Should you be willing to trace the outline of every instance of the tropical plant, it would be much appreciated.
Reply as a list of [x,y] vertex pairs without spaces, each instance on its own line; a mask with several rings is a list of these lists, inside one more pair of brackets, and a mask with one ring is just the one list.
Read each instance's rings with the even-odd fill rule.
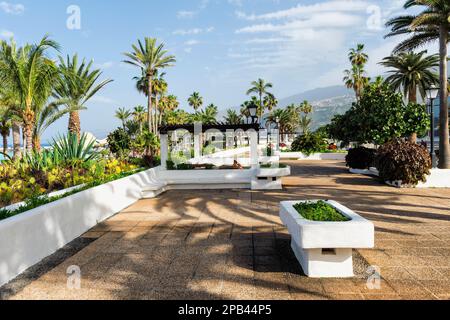
[[376,166],[379,171],[379,175],[383,180],[393,182],[400,181],[404,185],[416,185],[420,182],[426,182],[427,176],[429,176],[432,165],[432,160],[430,155],[426,148],[411,142],[397,139],[385,144],[379,148],[375,161]]
[[167,50],[164,50],[164,44],[162,43],[158,45],[156,39],[152,38],[145,38],[143,43],[139,39],[137,45],[132,45],[133,52],[123,54],[129,59],[123,62],[139,67],[141,70],[141,74],[145,75],[148,87],[147,94],[148,102],[148,123],[150,132],[156,133],[157,129],[154,125],[154,110],[152,100],[152,94],[148,94],[153,92],[153,80],[155,75],[158,70],[172,66],[177,61],[173,55],[168,55]]
[[368,55],[364,51],[364,44],[357,44],[356,48],[350,50],[348,57],[352,67],[349,69],[344,71],[345,76],[343,80],[347,88],[355,90],[356,99],[359,100],[360,97],[364,88],[369,82],[369,78],[366,77],[365,66],[369,59]]
[[450,4],[448,0],[406,0],[404,7],[406,9],[423,9],[421,12],[407,15],[403,15],[392,19],[387,23],[387,27],[391,27],[391,31],[386,37],[411,35],[407,39],[403,41],[395,48],[395,52],[408,51],[416,49],[430,43],[439,42],[439,48],[440,66],[439,70],[440,76],[440,125],[439,154],[439,167],[443,169],[450,169],[449,119],[448,108],[448,49],[448,45],[450,37]]
[[125,129],[125,124],[127,120],[131,117],[132,113],[131,111],[127,110],[124,108],[119,108],[116,112],[115,117],[121,121],[123,129]]
[[65,104],[69,114],[68,130],[79,138],[81,133],[81,127],[79,111],[86,109],[86,103],[102,89],[108,84],[114,81],[109,79],[99,82],[99,79],[102,74],[101,70],[97,69],[91,70],[93,65],[93,61],[87,62],[84,58],[80,65],[76,53],[73,57],[67,56],[65,60],[61,57],[59,57],[59,65],[60,77],[55,89],[55,95],[58,99],[65,100]]
[[227,112],[226,116],[224,118],[225,123],[229,124],[230,125],[238,125],[243,123],[243,120],[242,115],[238,114],[236,110],[230,109],[228,109]]
[[274,95],[269,93],[264,98],[263,102],[264,108],[270,112],[275,108],[277,107],[278,103],[278,101]]
[[376,149],[372,149],[360,146],[362,147],[353,148],[348,151],[348,155],[346,157],[346,164],[349,168],[356,169],[364,170],[374,166],[374,164],[376,153]]
[[11,119],[11,111],[12,110],[7,107],[0,104],[0,135],[2,136],[3,142],[3,154],[7,154],[8,141],[8,137],[9,137],[12,124]]
[[301,152],[308,156],[315,153],[325,152],[328,146],[327,142],[319,135],[315,134],[303,134],[295,139],[291,147],[292,151],[297,152]]
[[33,147],[32,142],[33,131],[36,121],[36,112],[35,108],[44,105],[48,98],[51,94],[57,74],[57,68],[54,62],[46,56],[47,49],[59,49],[59,45],[54,41],[45,36],[37,45],[27,45],[18,51],[13,40],[9,46],[6,42],[2,42],[2,52],[1,56],[2,64],[2,69],[0,73],[0,81],[10,86],[13,91],[17,92],[20,102],[20,108],[19,113],[23,123],[23,129],[27,151],[30,153]]
[[57,153],[59,158],[61,162],[67,165],[73,166],[80,163],[85,163],[89,161],[94,161],[100,158],[100,154],[94,150],[95,140],[89,140],[89,136],[85,133],[80,136],[80,138],[74,133],[69,133],[66,135],[60,136],[56,141],[54,138],[52,146],[53,152]]
[[183,110],[176,110],[172,111],[169,111],[164,114],[163,119],[163,124],[168,125],[180,125],[190,123],[191,119],[190,118],[190,114]]
[[307,116],[301,116],[300,119],[299,123],[299,127],[304,135],[310,133],[312,121],[312,119]]
[[275,97],[267,90],[273,88],[273,84],[267,82],[263,79],[259,78],[257,81],[253,81],[251,84],[252,87],[247,91],[247,95],[256,94],[258,95],[259,99],[258,107],[259,105],[258,116],[261,121],[261,119],[265,109],[264,100],[262,99],[266,96],[271,96]]
[[203,124],[208,125],[217,123],[218,107],[212,104],[211,104],[203,110],[197,112],[191,115],[190,120],[191,123],[199,122]]
[[188,103],[195,111],[199,111],[197,110],[202,107],[203,103],[203,98],[201,97],[199,92],[194,92],[188,99]]

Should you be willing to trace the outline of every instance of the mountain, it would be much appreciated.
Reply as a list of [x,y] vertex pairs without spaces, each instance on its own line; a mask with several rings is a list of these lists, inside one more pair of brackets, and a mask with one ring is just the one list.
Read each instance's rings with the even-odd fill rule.
[[334,116],[338,114],[343,114],[351,108],[352,104],[355,100],[354,92],[351,90],[343,86],[332,86],[330,87],[320,88],[308,91],[283,99],[279,100],[279,106],[284,107],[293,104],[300,104],[302,101],[307,100],[313,105],[314,109],[312,117],[313,121],[312,128],[314,130],[324,125],[329,124]]
[[282,99],[278,102],[280,107],[284,107],[289,105],[293,103],[298,104],[305,100],[312,102],[320,101],[337,97],[347,96],[350,95],[354,95],[352,90],[348,89],[344,86],[338,86],[333,86],[315,89],[311,90],[295,95]]

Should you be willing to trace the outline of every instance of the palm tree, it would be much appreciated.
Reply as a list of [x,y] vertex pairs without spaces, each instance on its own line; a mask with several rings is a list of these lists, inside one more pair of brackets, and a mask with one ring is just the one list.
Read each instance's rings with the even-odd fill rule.
[[70,112],[71,109],[65,108],[60,111],[60,106],[65,104],[67,102],[63,100],[56,100],[52,102],[41,107],[36,109],[36,121],[35,125],[33,129],[33,146],[34,150],[39,151],[41,148],[41,137],[47,128],[61,118]]
[[307,115],[311,114],[313,111],[313,106],[306,100],[300,104],[300,108],[301,112],[305,113]]
[[125,124],[127,120],[131,117],[132,113],[131,111],[127,110],[124,108],[119,108],[116,112],[115,117],[121,121],[122,122],[122,126],[125,130]]
[[385,36],[390,37],[400,35],[410,35],[410,37],[403,41],[395,48],[394,52],[408,51],[413,50],[433,42],[439,42],[440,70],[440,116],[439,163],[439,168],[446,169],[450,168],[449,118],[448,111],[448,84],[447,80],[448,74],[448,63],[447,59],[448,55],[448,45],[450,37],[450,4],[448,0],[407,0],[404,6],[405,9],[424,9],[420,13],[400,16],[392,19],[386,25],[391,28],[391,32]]
[[365,45],[363,44],[357,44],[357,47],[355,48],[350,49],[349,55],[349,59],[352,64],[352,65],[363,66],[367,63],[369,59],[368,55],[364,52]]
[[153,92],[153,79],[157,71],[173,65],[177,61],[173,55],[168,55],[168,52],[164,48],[164,43],[157,45],[157,40],[153,38],[145,38],[143,44],[139,39],[137,45],[132,45],[133,52],[123,54],[129,59],[123,62],[139,67],[146,78],[148,88],[147,92],[148,104],[148,123],[150,132],[156,133],[156,129],[153,125],[153,113],[152,94],[148,94]]
[[139,132],[142,133],[143,131],[143,123],[145,122],[146,118],[146,113],[147,113],[144,107],[142,106],[137,106],[134,108],[133,115],[134,120],[139,126]]
[[159,114],[160,116],[159,121],[159,125],[162,125],[163,121],[164,118],[167,113],[174,112],[179,106],[178,98],[176,96],[172,95],[167,95],[169,96],[163,96],[160,101],[159,105],[160,107]]
[[247,95],[249,95],[254,94],[252,93],[258,94],[259,98],[259,119],[261,119],[265,109],[264,106],[263,97],[266,95],[270,95],[274,96],[267,90],[274,87],[272,83],[268,83],[264,80],[260,78],[258,80],[251,83],[252,87],[247,91]]
[[86,110],[86,103],[96,94],[108,84],[114,81],[109,79],[97,83],[102,73],[100,69],[91,70],[94,61],[87,63],[84,59],[79,66],[78,57],[76,53],[72,58],[68,56],[65,61],[62,57],[59,57],[60,62],[59,66],[60,74],[60,78],[55,88],[55,97],[66,101],[65,105],[69,112],[69,120],[68,129],[71,134],[76,134],[79,139],[81,132],[81,128],[79,110]]
[[243,123],[243,120],[242,115],[239,114],[235,111],[237,110],[229,109],[227,110],[227,114],[224,118],[225,123],[226,123],[230,125],[238,125]]
[[217,123],[216,117],[217,119],[218,109],[216,105],[211,104],[203,110],[197,112],[191,115],[191,122],[200,122],[203,124],[208,125]]
[[439,77],[437,73],[437,70],[439,66],[439,55],[425,56],[428,51],[423,51],[419,53],[409,52],[402,52],[385,58],[379,64],[392,69],[388,71],[389,76],[385,80],[395,90],[402,91],[405,97],[408,97],[409,102],[413,103],[417,103],[417,92],[419,91],[424,100],[426,97],[426,89],[439,84]]
[[[437,73],[437,70],[439,66],[439,55],[426,56],[426,50],[419,53],[409,52],[403,52],[384,58],[380,64],[384,66],[392,69],[388,71],[389,76],[385,80],[395,91],[402,91],[404,96],[407,97],[410,103],[417,103],[417,93],[418,90],[423,100],[426,98],[426,90],[431,87],[439,85],[439,77]],[[417,133],[412,133],[409,140],[414,143],[417,141]]]
[[268,110],[270,112],[275,108],[276,108],[278,104],[278,100],[276,98],[273,94],[267,94],[264,98],[263,105],[264,103],[264,108]]
[[17,93],[20,98],[20,113],[23,123],[23,129],[27,152],[32,152],[32,142],[33,130],[36,120],[36,112],[35,107],[45,104],[52,91],[57,73],[57,68],[54,62],[46,56],[47,49],[59,49],[59,45],[54,41],[50,39],[45,35],[37,45],[27,45],[18,51],[14,42],[8,45],[4,42],[2,44],[2,72],[0,72],[1,82],[7,83]]
[[1,101],[0,103],[0,135],[2,136],[3,140],[3,154],[7,154],[8,141],[8,137],[9,137],[12,124],[11,119],[12,118],[11,111],[8,107],[1,104]]
[[199,111],[197,110],[202,107],[203,103],[203,98],[201,97],[199,92],[194,92],[188,99],[188,103],[195,111]]
[[154,122],[153,124],[155,128],[156,132],[158,132],[158,130],[162,117],[162,106],[160,106],[160,101],[165,94],[166,94],[168,88],[168,84],[163,78],[165,74],[164,72],[161,76],[156,76],[153,80],[153,95],[155,103],[155,116],[153,120]]
[[305,135],[310,133],[310,128],[312,123],[312,119],[307,116],[302,116],[301,118],[300,116],[299,127],[302,131],[303,134]]
[[356,100],[359,101],[360,98],[362,94],[363,89],[369,84],[370,80],[366,75],[366,74],[363,68],[355,65],[353,65],[351,70],[345,70],[344,73],[345,75],[343,79],[347,88],[352,89],[355,91]]

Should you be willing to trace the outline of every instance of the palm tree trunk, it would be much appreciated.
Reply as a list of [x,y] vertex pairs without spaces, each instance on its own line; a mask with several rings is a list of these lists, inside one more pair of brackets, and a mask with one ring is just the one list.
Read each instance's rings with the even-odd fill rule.
[[79,140],[81,133],[81,129],[79,112],[77,111],[72,111],[74,112],[70,112],[69,118],[68,131],[73,134],[76,134]]
[[13,121],[12,126],[13,147],[13,158],[16,159],[20,158],[21,156],[21,136],[20,132],[21,128],[20,127],[20,123],[17,121]]
[[148,83],[149,87],[148,92],[148,116],[149,130],[150,132],[154,132],[153,129],[153,115],[152,96],[152,77],[150,74],[148,77]]
[[32,139],[33,149],[34,150],[39,152],[41,149],[41,140],[39,136],[35,135],[34,135]]
[[159,116],[158,114],[159,100],[156,94],[155,97],[155,109],[154,126],[155,132],[153,133],[157,134],[158,132],[158,120]]
[[23,113],[24,129],[25,149],[27,153],[31,153],[33,148],[32,139],[33,130],[34,122],[34,118],[35,114],[31,108],[27,107],[24,111]]
[[[413,86],[415,87],[410,88],[409,93],[409,103],[417,103],[417,86]],[[417,143],[417,133],[415,132],[409,136],[409,141],[412,143]]]
[[448,65],[447,58],[448,50],[447,46],[448,40],[448,32],[449,32],[447,23],[443,23],[440,28],[440,81],[440,128],[439,151],[439,169],[450,169],[450,155],[449,132],[448,87],[447,77]]
[[4,133],[2,133],[3,143],[3,153],[6,154],[7,154],[8,141],[7,137],[8,139],[8,135]]

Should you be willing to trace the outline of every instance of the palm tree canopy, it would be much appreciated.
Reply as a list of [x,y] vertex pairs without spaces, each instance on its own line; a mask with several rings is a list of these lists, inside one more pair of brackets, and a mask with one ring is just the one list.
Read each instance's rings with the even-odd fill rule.
[[194,92],[188,99],[188,104],[192,107],[193,107],[196,112],[203,104],[203,98],[201,97],[199,92]]
[[273,84],[271,83],[267,83],[263,78],[262,80],[261,78],[256,81],[254,81],[251,83],[252,87],[247,91],[247,95],[250,95],[254,93],[261,95],[267,94],[268,93],[268,89],[273,88]]
[[229,124],[230,125],[238,125],[243,123],[243,120],[242,115],[238,114],[237,110],[229,109],[228,108],[226,116],[224,118],[225,123]]
[[426,56],[427,51],[423,51],[418,53],[410,52],[403,52],[384,58],[380,64],[388,68],[392,68],[388,72],[389,76],[384,80],[391,85],[394,90],[402,90],[405,96],[407,96],[413,91],[419,90],[423,99],[426,97],[425,90],[433,85],[439,85],[439,78],[438,71],[440,58],[438,54],[434,55]]
[[421,7],[425,10],[417,14],[403,15],[392,19],[387,22],[386,26],[391,28],[391,31],[385,37],[391,37],[399,35],[411,35],[410,37],[403,41],[395,48],[394,52],[397,53],[403,51],[410,51],[424,46],[431,42],[438,41],[440,34],[440,27],[443,23],[448,25],[448,30],[450,30],[450,23],[449,19],[450,15],[450,2],[447,0],[407,0],[403,8],[407,9],[417,7]]
[[156,70],[172,66],[176,61],[175,56],[171,55],[168,55],[168,51],[164,49],[164,43],[157,44],[157,40],[154,38],[150,38],[146,37],[143,42],[139,39],[137,45],[132,45],[133,52],[129,53],[123,53],[128,59],[123,62],[139,67],[147,77],[154,77]]
[[66,60],[59,56],[60,62],[59,68],[60,72],[60,79],[55,88],[55,96],[60,99],[67,99],[68,101],[67,105],[74,107],[84,107],[85,103],[107,85],[113,81],[109,79],[98,82],[99,79],[102,74],[101,70],[97,69],[91,70],[93,65],[93,61],[87,62],[84,58],[79,65],[78,55],[74,55],[73,57],[67,56]]
[[124,108],[119,108],[116,112],[115,117],[120,120],[124,122],[132,115],[132,113],[131,111]]

